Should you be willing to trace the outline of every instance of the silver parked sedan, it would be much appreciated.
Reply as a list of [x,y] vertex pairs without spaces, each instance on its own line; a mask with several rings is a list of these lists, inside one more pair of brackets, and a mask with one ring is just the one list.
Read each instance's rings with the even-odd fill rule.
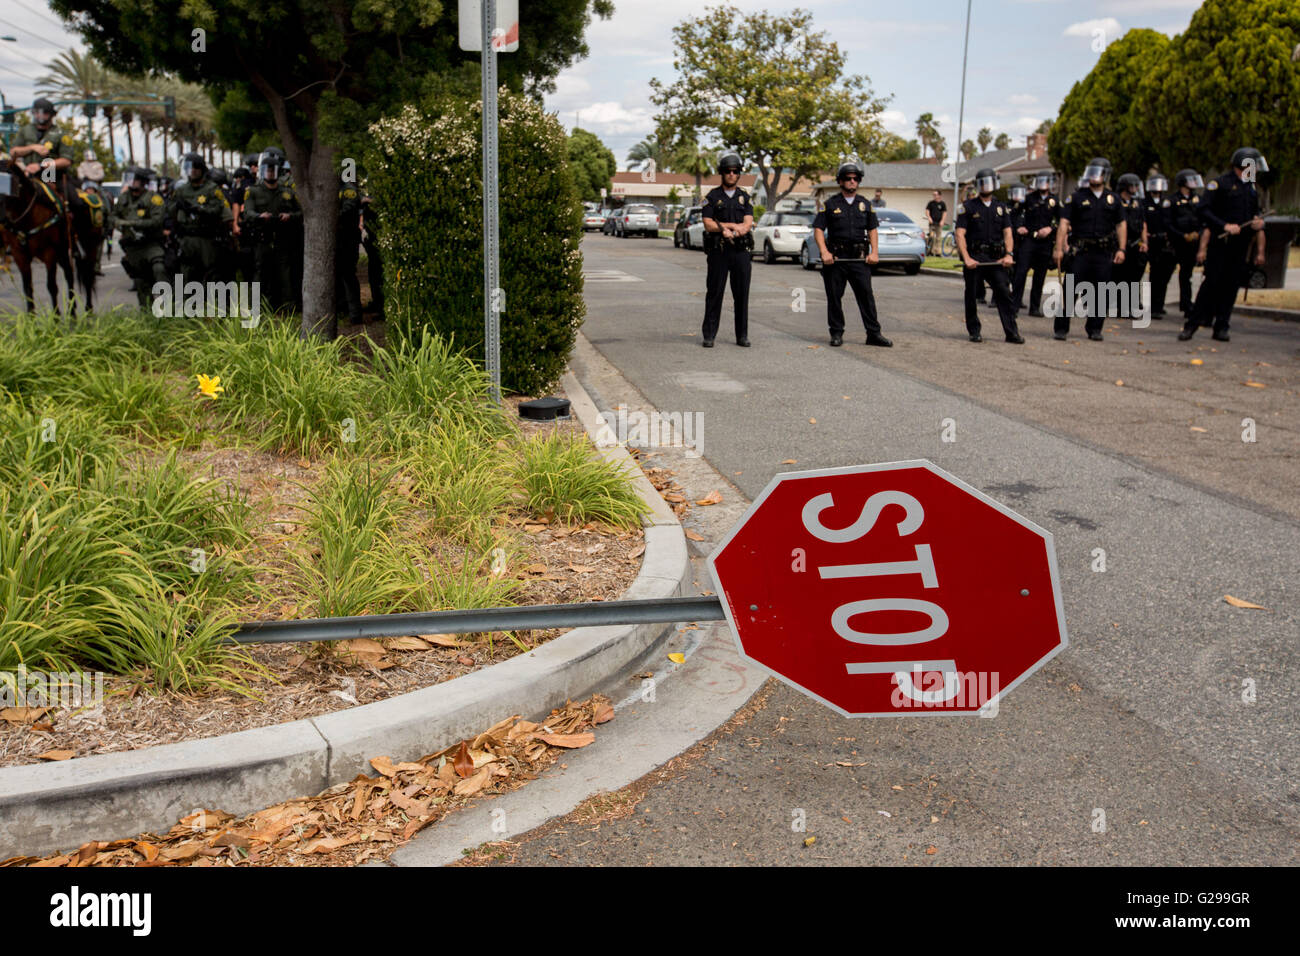
[[[879,244],[879,265],[901,266],[908,275],[916,275],[925,259],[926,247],[923,228],[901,211],[886,208],[875,208],[879,224],[878,230]],[[820,254],[811,229],[800,252],[800,263],[806,269],[816,269],[820,264]]]

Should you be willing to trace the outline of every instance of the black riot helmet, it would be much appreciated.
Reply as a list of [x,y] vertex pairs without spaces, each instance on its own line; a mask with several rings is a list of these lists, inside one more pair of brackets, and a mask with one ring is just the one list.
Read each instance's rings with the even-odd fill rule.
[[1117,184],[1120,191],[1132,190],[1135,195],[1141,197],[1145,196],[1142,182],[1136,174],[1132,173],[1126,173],[1119,177]]
[[719,174],[724,174],[728,172],[740,173],[743,169],[743,162],[738,154],[732,152],[728,152],[719,157],[718,168]]
[[1022,184],[1013,184],[1008,189],[1008,196],[1011,201],[1016,202],[1024,202],[1027,195],[1027,188]]
[[1256,149],[1252,147],[1242,147],[1233,153],[1231,164],[1234,168],[1244,169],[1243,180],[1249,182],[1254,182],[1259,178],[1259,174],[1265,174],[1269,172],[1269,167],[1263,155]]
[[978,171],[975,176],[972,184],[980,195],[986,195],[996,190],[1000,185],[1000,178],[998,174],[994,169],[986,167]]
[[229,185],[229,177],[226,171],[221,168],[212,168],[209,173],[209,177],[212,182],[220,186],[225,186]]
[[1103,187],[1109,178],[1112,168],[1110,161],[1103,157],[1098,157],[1091,160],[1084,171],[1083,177],[1090,184],[1097,180]]
[[1051,191],[1055,186],[1055,178],[1054,174],[1045,172],[1036,174],[1033,180],[1033,188],[1037,191]]
[[1147,178],[1145,189],[1148,194],[1162,194],[1168,191],[1169,186],[1167,178],[1162,175],[1155,174]]
[[850,160],[841,164],[837,169],[836,178],[837,183],[841,183],[850,176],[855,176],[860,182],[864,174],[862,166],[856,160]]
[[259,158],[259,154],[253,153],[243,155],[242,166],[250,170],[255,169],[258,164]]
[[41,127],[48,126],[53,120],[56,109],[52,102],[46,98],[42,97],[36,99],[32,105],[31,112],[34,125]]
[[1180,188],[1185,186],[1190,189],[1199,189],[1204,187],[1202,176],[1193,169],[1187,168],[1179,171],[1176,175],[1175,182],[1176,187]]
[[274,181],[278,179],[281,171],[285,164],[285,158],[283,152],[275,147],[268,147],[260,156],[258,162],[258,178],[265,181]]
[[202,173],[207,173],[206,163],[200,153],[191,152],[184,155],[181,162],[181,176],[187,180],[191,179],[191,173],[196,170]]

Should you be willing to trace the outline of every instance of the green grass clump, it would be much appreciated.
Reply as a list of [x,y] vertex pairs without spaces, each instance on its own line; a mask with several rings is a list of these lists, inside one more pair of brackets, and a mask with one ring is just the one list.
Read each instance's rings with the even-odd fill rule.
[[431,527],[479,551],[489,551],[496,543],[494,524],[497,517],[506,513],[514,496],[514,486],[510,468],[509,443],[496,437],[494,429],[476,417],[446,414],[441,422],[413,443],[410,468],[416,497],[430,512]]
[[567,437],[554,432],[546,436],[535,438],[522,445],[522,458],[517,467],[518,480],[523,486],[528,511],[537,516],[552,513],[563,521],[582,524],[591,521],[600,521],[618,527],[635,527],[646,509],[629,479],[619,466],[595,454],[585,437]]

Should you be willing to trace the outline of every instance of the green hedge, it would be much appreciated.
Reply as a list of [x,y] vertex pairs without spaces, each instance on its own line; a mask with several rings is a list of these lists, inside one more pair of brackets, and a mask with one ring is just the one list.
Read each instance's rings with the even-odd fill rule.
[[[426,325],[480,360],[483,354],[481,103],[437,96],[371,126],[373,146],[366,158],[367,186],[379,213],[389,303],[388,335],[417,344]],[[563,371],[584,314],[580,247],[583,211],[567,162],[567,140],[557,120],[532,100],[502,88],[499,101],[500,223],[500,275],[505,297],[501,321],[502,384],[506,390],[539,395],[556,382]]]

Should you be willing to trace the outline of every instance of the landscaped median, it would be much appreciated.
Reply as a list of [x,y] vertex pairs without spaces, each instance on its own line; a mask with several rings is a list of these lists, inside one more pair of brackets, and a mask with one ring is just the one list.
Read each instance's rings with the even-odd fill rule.
[[483,373],[438,338],[391,351],[376,343],[304,343],[294,329],[267,322],[248,330],[236,320],[162,320],[126,312],[61,327],[51,319],[21,318],[0,332],[0,511],[0,673],[105,672],[105,700],[78,710],[15,697],[0,715],[0,822],[0,855],[44,853],[169,827],[195,807],[241,814],[350,780],[377,756],[409,761],[473,737],[512,714],[539,715],[593,690],[654,647],[666,624],[462,636],[428,635],[322,644],[236,647],[224,642],[236,622],[408,611],[669,596],[679,593],[688,565],[680,526],[629,459],[612,460],[572,426],[518,426],[512,411],[491,406]]

